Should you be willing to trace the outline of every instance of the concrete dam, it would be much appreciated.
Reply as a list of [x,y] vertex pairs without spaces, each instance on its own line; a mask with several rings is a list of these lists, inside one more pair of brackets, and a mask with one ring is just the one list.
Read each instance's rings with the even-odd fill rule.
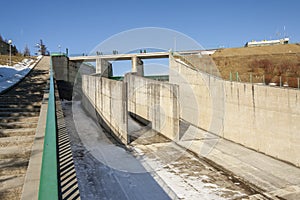
[[[129,147],[142,137],[144,142],[148,139],[148,143],[157,143],[167,140],[194,154],[228,173],[233,173],[244,183],[250,185],[252,189],[259,192],[258,196],[254,195],[258,200],[267,197],[289,197],[299,193],[300,178],[294,174],[299,174],[300,160],[299,129],[300,109],[299,90],[222,80],[213,68],[209,73],[202,71],[203,65],[210,65],[208,59],[198,53],[189,54],[183,53],[162,52],[158,53],[72,57],[68,58],[64,56],[53,56],[52,61],[59,90],[69,91],[73,88],[73,98],[80,96],[81,104],[86,112],[112,136],[121,144]],[[159,81],[144,77],[143,59],[154,59],[157,58],[169,58],[169,81]],[[112,60],[131,60],[132,66],[132,72],[125,74],[124,80],[113,80]],[[144,132],[132,131],[132,120],[136,121],[159,135],[155,140]],[[96,61],[96,69],[83,63],[87,62]],[[75,81],[76,77],[81,77]],[[287,169],[290,173],[285,173]]]
[[[200,71],[201,59],[198,55],[172,55],[157,54],[157,58],[168,57],[170,70],[169,82],[162,82],[149,79],[143,77],[143,66],[141,58],[130,55],[128,59],[132,59],[132,73],[126,74],[123,81],[118,81],[110,79],[112,67],[107,58],[98,59],[95,75],[82,75],[82,91],[85,100],[92,104],[97,112],[117,137],[125,144],[129,143],[127,129],[127,113],[151,122],[152,128],[173,141],[180,141],[179,124],[181,120],[189,123],[196,127],[220,137],[230,140],[266,154],[291,163],[299,167],[300,159],[295,152],[300,152],[300,148],[297,143],[299,126],[297,122],[300,118],[300,112],[299,91],[295,89],[286,89],[245,83],[225,81],[215,76]],[[71,58],[71,62],[81,59],[92,60],[97,58]],[[116,55],[109,59],[116,59],[120,55]],[[154,59],[156,55],[147,55]]]

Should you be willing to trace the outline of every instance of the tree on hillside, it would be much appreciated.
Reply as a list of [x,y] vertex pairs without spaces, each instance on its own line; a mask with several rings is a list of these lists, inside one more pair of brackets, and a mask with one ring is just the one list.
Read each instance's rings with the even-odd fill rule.
[[3,38],[0,33],[0,41],[3,41]]
[[38,49],[38,54],[43,55],[44,55],[48,54],[47,49],[45,45],[41,39],[39,43],[37,43],[36,47],[40,49]]
[[27,45],[26,45],[24,49],[23,55],[26,56],[30,56],[30,51]]
[[[18,53],[18,51],[15,45],[11,45],[11,54],[13,55],[17,55]],[[10,49],[9,51],[9,46],[6,48],[8,48],[7,51],[7,55],[9,55]]]

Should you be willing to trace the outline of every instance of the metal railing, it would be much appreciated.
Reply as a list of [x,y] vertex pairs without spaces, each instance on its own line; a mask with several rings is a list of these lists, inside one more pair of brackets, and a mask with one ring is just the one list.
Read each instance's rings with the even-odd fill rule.
[[229,74],[229,81],[234,82],[241,82],[255,84],[260,84],[264,85],[282,87],[296,89],[300,89],[300,77],[293,77],[281,75],[276,75],[270,74],[264,73],[266,74],[255,75],[252,73],[246,74],[248,73],[244,73],[240,76],[239,72],[234,72],[230,71]]
[[54,82],[53,75],[52,60],[52,56],[50,62],[50,83],[49,92],[48,105],[46,125],[44,143],[43,155],[42,160],[42,165],[40,177],[39,194],[39,200],[54,200],[59,199],[58,177],[57,150],[57,145],[56,122],[56,112],[55,99]]

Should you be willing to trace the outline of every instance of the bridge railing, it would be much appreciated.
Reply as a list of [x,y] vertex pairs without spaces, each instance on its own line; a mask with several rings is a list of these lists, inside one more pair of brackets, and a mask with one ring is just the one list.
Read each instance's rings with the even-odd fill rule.
[[46,200],[54,200],[59,199],[58,179],[57,148],[56,114],[55,97],[54,83],[53,74],[52,59],[51,57],[50,76],[50,81],[49,94],[48,105],[46,125],[44,143],[43,156],[42,161],[42,165],[40,177],[39,194],[39,199]]

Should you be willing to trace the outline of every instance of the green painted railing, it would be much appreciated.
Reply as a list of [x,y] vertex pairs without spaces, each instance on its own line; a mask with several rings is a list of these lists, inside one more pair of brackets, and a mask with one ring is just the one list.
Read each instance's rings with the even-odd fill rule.
[[52,56],[50,62],[51,66],[50,67],[50,84],[47,115],[44,144],[41,173],[40,175],[39,196],[39,200],[54,200],[59,199],[58,184],[58,178],[57,174],[58,170],[57,165],[57,147],[56,124],[56,114],[55,101],[54,82],[53,77],[52,60]]
[[51,52],[51,57],[54,56],[67,56],[66,53],[60,52]]

